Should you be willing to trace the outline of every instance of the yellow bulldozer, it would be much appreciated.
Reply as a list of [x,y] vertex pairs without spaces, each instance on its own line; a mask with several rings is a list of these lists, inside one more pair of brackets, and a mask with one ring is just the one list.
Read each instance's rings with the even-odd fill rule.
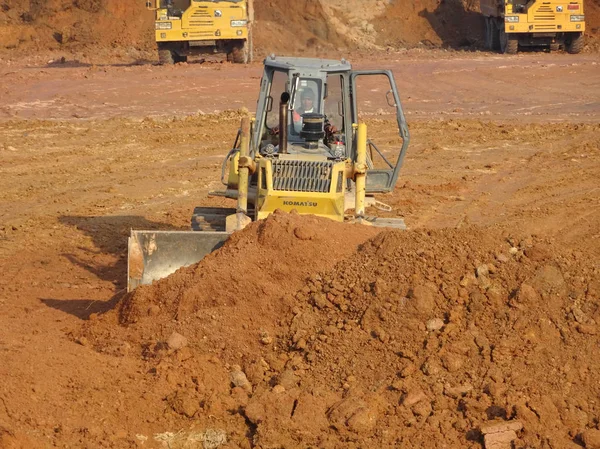
[[[390,70],[357,71],[345,60],[276,57],[272,55],[265,60],[255,118],[244,118],[232,148],[224,159],[221,177],[226,190],[212,193],[232,200],[232,208],[215,208],[197,207],[192,215],[191,231],[132,230],[128,245],[128,290],[167,276],[181,267],[193,264],[223,244],[231,233],[244,228],[248,223],[265,218],[276,210],[321,216],[334,220],[405,229],[403,218],[385,218],[366,215],[366,208],[372,206],[387,210],[392,210],[374,198],[375,194],[394,190],[409,143],[409,133],[393,74]],[[394,116],[388,136],[379,143],[368,136],[367,127],[362,118],[372,114],[376,118],[387,113]]]

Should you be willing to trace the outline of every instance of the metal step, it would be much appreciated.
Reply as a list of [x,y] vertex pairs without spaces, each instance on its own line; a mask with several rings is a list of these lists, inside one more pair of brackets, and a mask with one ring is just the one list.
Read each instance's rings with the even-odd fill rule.
[[376,217],[367,216],[363,219],[371,225],[377,227],[382,227],[398,229],[404,230],[408,229],[403,218],[398,218]]
[[[195,207],[191,220],[191,227],[193,231],[226,231],[226,220],[227,216],[236,214],[236,208]],[[254,217],[254,210],[248,210],[247,216]]]

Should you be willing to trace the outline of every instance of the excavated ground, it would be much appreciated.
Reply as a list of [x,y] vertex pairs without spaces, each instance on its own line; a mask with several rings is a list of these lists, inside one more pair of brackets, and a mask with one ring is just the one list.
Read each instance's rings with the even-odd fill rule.
[[[45,53],[1,64],[0,157],[0,449],[9,448],[387,448],[511,448],[510,441],[494,447],[492,440],[513,440],[513,448],[600,448],[599,372],[600,328],[600,80],[598,55],[526,54],[508,58],[484,54],[412,50],[373,57],[353,55],[358,68],[388,67],[395,73],[410,125],[411,143],[396,190],[377,197],[406,219],[410,231],[381,230],[281,212],[234,235],[220,251],[162,281],[126,294],[126,241],[131,229],[187,229],[193,206],[232,206],[208,191],[220,189],[221,164],[242,118],[255,104],[261,67],[212,63],[175,66],[46,64]],[[363,111],[371,139],[383,147],[397,143],[396,125],[368,83],[370,107]],[[488,434],[499,423],[514,429]]]
[[[185,229],[194,204],[222,205],[222,201],[205,195],[215,187],[224,143],[209,139],[209,135],[232,136],[239,122],[239,112],[175,120],[13,121],[2,123],[3,154],[0,307],[1,326],[0,447],[262,447],[482,447],[481,428],[490,422],[517,421],[524,425],[514,447],[597,447],[590,442],[598,428],[598,361],[593,355],[599,350],[600,221],[597,179],[600,172],[599,124],[523,124],[472,120],[414,121],[411,125],[414,144],[398,189],[382,199],[403,213],[412,231],[385,231],[280,213],[235,235],[223,248],[200,263],[130,295],[124,295],[126,238],[130,228]],[[369,120],[372,135],[391,138],[391,121]]]
[[[471,51],[484,48],[484,26],[478,0],[420,0],[411,2],[395,0],[260,0],[255,2],[256,15],[255,32],[255,53],[259,58],[272,53],[292,53],[297,55],[346,56],[348,51],[368,51],[369,53],[410,48],[447,48]],[[146,10],[144,1],[126,2],[115,0],[1,0],[0,5],[0,57],[9,60],[19,60],[36,56],[46,61],[68,59],[88,64],[157,62],[153,31],[153,12]],[[588,0],[585,4],[587,52],[598,52],[600,38],[600,0]]]

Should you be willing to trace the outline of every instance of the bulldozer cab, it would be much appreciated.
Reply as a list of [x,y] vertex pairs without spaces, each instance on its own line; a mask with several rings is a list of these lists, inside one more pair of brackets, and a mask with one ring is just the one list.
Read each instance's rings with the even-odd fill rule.
[[[302,133],[305,114],[316,114],[324,116],[325,127],[331,132],[326,133],[326,147],[335,142],[336,151],[343,149],[345,158],[356,161],[356,134],[353,125],[379,115],[395,115],[395,128],[387,131],[393,134],[392,138],[383,138],[379,143],[377,137],[369,136],[368,169],[366,194],[388,192],[395,187],[409,142],[409,134],[393,74],[388,70],[354,71],[347,61],[295,58],[280,58],[271,56],[266,59],[258,104],[251,151],[260,153],[269,145],[276,145],[277,139],[272,136],[279,133],[281,109],[277,106],[283,94],[289,95],[286,137],[291,147],[304,140]],[[339,153],[330,156],[340,157]]]

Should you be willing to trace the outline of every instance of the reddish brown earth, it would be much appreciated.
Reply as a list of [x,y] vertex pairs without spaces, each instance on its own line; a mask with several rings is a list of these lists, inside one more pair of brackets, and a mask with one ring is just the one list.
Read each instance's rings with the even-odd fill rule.
[[[3,148],[2,207],[1,351],[0,421],[4,447],[167,447],[160,439],[198,440],[227,436],[229,447],[393,447],[481,447],[481,428],[492,421],[517,420],[523,424],[516,447],[578,447],[598,424],[596,362],[592,355],[598,350],[599,223],[597,185],[599,167],[598,124],[530,124],[482,122],[478,120],[412,121],[413,145],[398,189],[382,199],[404,215],[413,232],[378,231],[284,214],[253,225],[199,265],[124,297],[126,237],[130,228],[186,228],[194,204],[221,204],[205,195],[219,184],[215,182],[224,144],[209,135],[232,135],[240,115],[225,114],[172,121],[111,119],[86,122],[14,121],[2,124]],[[373,134],[385,139],[391,124],[381,119],[369,122]],[[174,331],[188,339],[184,348],[172,340]],[[426,331],[431,319],[438,319],[440,330]],[[240,386],[231,385],[232,370]],[[235,370],[238,365],[250,384]]]
[[[492,425],[514,425],[514,448],[598,448],[600,429],[599,391],[600,295],[600,77],[598,56],[531,53],[508,57],[477,52],[401,50],[374,57],[358,52],[349,56],[359,68],[385,67],[394,71],[409,121],[412,142],[396,190],[377,197],[406,219],[410,231],[380,230],[279,213],[233,236],[224,247],[201,262],[151,286],[126,294],[126,241],[130,229],[187,229],[194,205],[232,206],[207,192],[218,189],[221,162],[231,144],[242,115],[255,106],[260,64],[242,67],[216,62],[168,67],[115,63],[114,54],[98,55],[106,64],[89,65],[69,55],[65,64],[49,63],[46,48],[20,59],[0,63],[0,245],[0,448],[353,448],[370,447],[459,448],[491,448],[490,435],[513,436],[510,432],[484,435]],[[376,100],[363,113],[372,139],[384,146],[395,143],[394,123]]]
[[[255,5],[256,12],[255,35],[256,54],[260,57],[274,52],[313,55],[336,55],[355,50],[378,50],[421,47],[436,47],[472,49],[483,48],[483,21],[478,1],[455,0],[442,2],[435,0],[402,1],[395,0],[256,0]],[[89,63],[156,61],[153,27],[154,13],[145,9],[145,1],[124,2],[117,0],[3,0],[0,4],[0,55],[8,59],[19,59],[34,52],[44,54],[47,59],[66,57]],[[585,7],[586,21],[587,51],[597,51],[600,32],[600,4],[598,0],[588,0]]]

